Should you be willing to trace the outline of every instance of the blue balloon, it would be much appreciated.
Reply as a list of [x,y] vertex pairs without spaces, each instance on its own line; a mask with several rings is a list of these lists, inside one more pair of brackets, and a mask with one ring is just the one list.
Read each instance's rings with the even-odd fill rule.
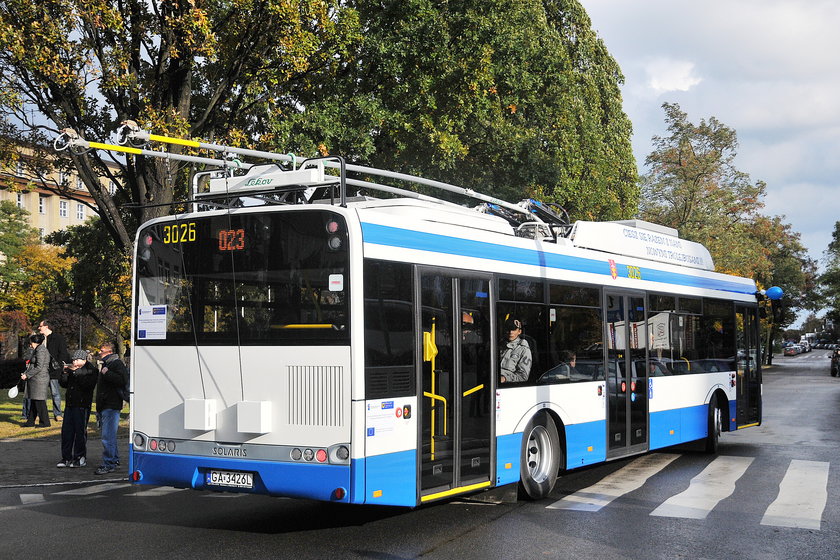
[[783,290],[777,286],[773,286],[766,290],[766,295],[769,299],[774,300],[778,300],[782,298],[783,294]]

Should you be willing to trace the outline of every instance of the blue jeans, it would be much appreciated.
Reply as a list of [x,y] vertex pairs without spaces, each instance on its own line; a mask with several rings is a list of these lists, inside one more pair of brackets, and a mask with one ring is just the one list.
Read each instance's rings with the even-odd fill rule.
[[117,432],[120,416],[120,411],[115,409],[105,409],[96,413],[100,424],[103,449],[102,466],[110,468],[116,468],[119,458],[118,453],[117,436]]
[[53,416],[56,418],[63,415],[61,405],[61,397],[59,379],[50,379],[50,389],[52,393],[53,411]]

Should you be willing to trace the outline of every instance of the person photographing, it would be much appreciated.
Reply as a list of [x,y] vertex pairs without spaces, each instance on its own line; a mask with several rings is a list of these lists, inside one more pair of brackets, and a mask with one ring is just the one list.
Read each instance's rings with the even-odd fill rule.
[[94,388],[97,382],[98,371],[96,367],[88,361],[88,353],[81,349],[74,352],[71,357],[72,363],[66,366],[60,375],[59,382],[62,387],[66,388],[65,401],[65,416],[61,432],[61,446],[62,460],[55,466],[59,468],[68,467],[80,467],[85,465],[86,459],[87,424],[91,408]]

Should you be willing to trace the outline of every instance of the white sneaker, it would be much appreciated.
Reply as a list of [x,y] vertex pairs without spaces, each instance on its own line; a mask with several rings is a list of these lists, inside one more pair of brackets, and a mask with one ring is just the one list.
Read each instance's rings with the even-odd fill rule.
[[58,468],[64,468],[70,466],[70,465],[72,461],[67,460],[63,460],[56,464],[57,469]]
[[82,467],[86,466],[86,457],[81,457],[79,460],[79,466]]

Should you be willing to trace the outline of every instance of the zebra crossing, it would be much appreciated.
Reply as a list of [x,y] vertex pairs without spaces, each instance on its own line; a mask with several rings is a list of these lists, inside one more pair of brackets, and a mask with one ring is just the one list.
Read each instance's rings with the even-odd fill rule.
[[[770,526],[820,530],[822,514],[827,504],[829,463],[794,459],[790,463],[783,478],[779,484],[778,493],[774,501],[768,505],[760,524]],[[649,516],[695,519],[705,519],[718,504],[733,494],[737,481],[745,475],[754,461],[754,457],[718,456],[702,472],[692,478],[687,489],[669,498],[651,511]],[[595,512],[607,506],[615,500],[640,488],[651,478],[673,462],[680,455],[653,453],[636,459],[595,484],[577,491],[549,505],[545,509],[573,511]]]
[[[792,459],[780,482],[774,499],[768,505],[759,524],[766,526],[821,530],[822,516],[828,501],[829,462]],[[691,479],[686,489],[666,499],[648,514],[653,517],[683,518],[703,520],[724,500],[733,494],[738,480],[745,475],[754,464],[754,457],[717,456],[698,474]],[[611,505],[614,501],[639,489],[682,455],[666,453],[650,453],[637,458],[592,485],[574,492],[548,505],[545,509],[593,513]],[[104,482],[48,493],[19,493],[19,504],[0,507],[1,511],[45,505],[56,499],[87,499],[113,495],[135,499],[156,499],[180,493],[185,489],[166,487],[137,487],[125,482]],[[248,494],[228,493],[199,493],[199,497],[209,499],[227,499],[244,498]]]
[[[820,530],[821,516],[827,501],[827,488],[829,464],[824,462],[793,460],[789,469],[780,485],[780,489],[778,497],[768,508],[761,522],[764,525],[811,529]],[[789,515],[793,511],[797,515]]]

